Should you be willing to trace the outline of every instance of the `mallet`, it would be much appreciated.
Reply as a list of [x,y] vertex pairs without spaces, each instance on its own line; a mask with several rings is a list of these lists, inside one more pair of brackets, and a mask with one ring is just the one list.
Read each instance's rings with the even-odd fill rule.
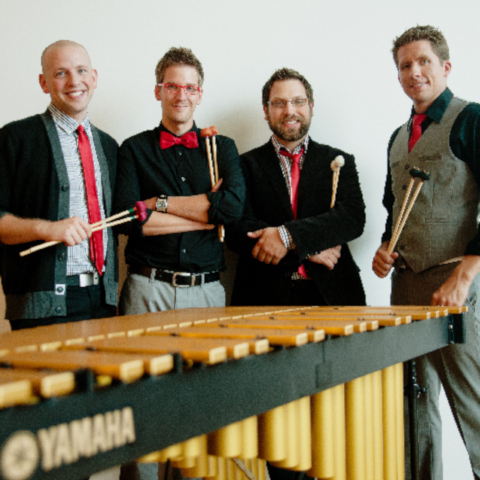
[[219,180],[219,176],[217,158],[217,152],[216,137],[218,134],[218,129],[214,126],[210,126],[210,130],[212,133],[212,147],[213,159],[215,182],[216,184]]
[[[146,206],[144,202],[138,201],[132,209],[127,210],[90,225],[92,228],[92,233],[106,228],[111,227],[134,220],[144,221],[147,217]],[[35,246],[21,252],[18,254],[22,257],[57,244],[62,243],[61,241],[49,241]],[[126,218],[121,218],[127,215],[131,215]]]
[[[205,128],[201,130],[201,135],[204,139],[205,137],[206,145],[208,162],[211,182],[211,186],[214,187],[218,181],[219,177],[217,159],[216,135],[218,134],[218,129],[213,126],[209,128]],[[220,242],[223,242],[225,234],[223,225],[218,225],[218,233]],[[213,155],[213,160],[212,157],[212,151],[210,147],[210,137],[212,137]]]
[[[215,185],[219,180],[219,174],[217,158],[217,152],[216,137],[218,134],[218,130],[215,126],[211,126],[210,129],[212,133],[212,145],[213,159],[214,173],[214,177]],[[224,225],[219,225],[218,228],[219,238],[220,242],[224,242],[225,234],[225,230]]]
[[[413,167],[409,172],[412,178],[400,213],[395,227],[394,232],[387,251],[389,255],[393,252],[407,220],[424,182],[429,180],[431,174],[417,167]],[[413,184],[416,178],[421,179],[408,206],[405,213],[404,212]]]
[[345,163],[345,159],[342,155],[338,155],[331,163],[331,168],[333,172],[332,185],[332,192],[331,203],[330,208],[333,208],[335,204],[336,196],[337,191],[340,172],[341,167],[343,167]]
[[421,178],[423,171],[417,167],[413,167],[409,172],[411,177],[409,184],[398,218],[392,235],[392,239],[395,238],[400,224],[402,220],[408,200],[410,196],[414,183],[416,178]]
[[201,130],[201,136],[205,139],[207,152],[207,156],[210,176],[212,188],[215,184],[214,170],[213,165],[212,156],[210,144],[210,137],[212,137],[212,132],[210,128],[205,128]]

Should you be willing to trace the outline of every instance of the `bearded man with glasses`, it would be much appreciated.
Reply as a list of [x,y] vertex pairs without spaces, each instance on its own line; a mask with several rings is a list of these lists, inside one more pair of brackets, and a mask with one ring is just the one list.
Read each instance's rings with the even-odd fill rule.
[[126,252],[129,274],[121,294],[120,314],[132,314],[180,308],[225,306],[225,291],[219,280],[219,272],[224,269],[223,245],[219,240],[216,225],[226,225],[240,218],[243,209],[245,190],[237,149],[232,139],[222,136],[217,137],[219,180],[215,187],[211,187],[205,142],[193,120],[193,114],[203,95],[202,87],[204,76],[202,65],[190,49],[183,48],[171,48],[156,65],[155,98],[161,102],[162,118],[158,127],[127,139],[120,148],[117,175],[118,182],[114,202],[115,211],[121,211],[130,208],[139,200],[144,200],[148,208],[148,219],[142,224],[124,224],[118,229],[129,236]]
[[[360,305],[365,303],[365,296],[358,269],[346,243],[362,235],[365,221],[365,208],[353,156],[326,145],[317,144],[308,135],[314,104],[312,87],[302,75],[292,69],[284,68],[275,72],[263,87],[263,110],[273,135],[266,144],[242,155],[241,159],[247,190],[246,204],[242,219],[227,229],[227,245],[240,254],[232,298],[232,305]],[[339,154],[344,157],[345,163],[341,171],[335,205],[331,209],[332,177],[331,163]]]

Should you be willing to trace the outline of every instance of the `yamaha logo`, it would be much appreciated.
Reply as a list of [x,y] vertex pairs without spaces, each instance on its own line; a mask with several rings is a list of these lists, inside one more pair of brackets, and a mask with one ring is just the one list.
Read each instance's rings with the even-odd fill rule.
[[135,431],[132,407],[125,408],[108,412],[39,430],[35,434],[29,431],[19,431],[10,436],[2,447],[0,454],[0,472],[5,480],[28,480],[34,473],[38,467],[39,459],[42,470],[47,472],[64,465],[72,464],[83,457],[87,458],[135,442]]

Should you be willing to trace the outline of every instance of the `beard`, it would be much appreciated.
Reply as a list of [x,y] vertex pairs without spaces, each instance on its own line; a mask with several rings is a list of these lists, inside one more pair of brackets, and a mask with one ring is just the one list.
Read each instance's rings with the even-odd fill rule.
[[[308,118],[298,115],[291,115],[283,117],[275,123],[272,121],[270,115],[267,115],[268,124],[273,133],[280,139],[286,141],[294,141],[298,140],[302,138],[308,133],[311,121],[311,114]],[[289,128],[284,126],[284,122],[287,122],[291,120],[295,120],[300,122],[300,127]]]

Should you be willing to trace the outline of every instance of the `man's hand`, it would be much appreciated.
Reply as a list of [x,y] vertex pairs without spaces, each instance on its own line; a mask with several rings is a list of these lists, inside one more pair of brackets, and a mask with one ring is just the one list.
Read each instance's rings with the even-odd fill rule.
[[39,224],[39,232],[41,237],[46,241],[58,241],[63,243],[68,246],[73,246],[79,244],[84,240],[92,235],[90,226],[87,222],[80,218],[75,216],[75,217],[53,222],[44,221]]
[[281,239],[278,229],[275,227],[270,227],[252,232],[248,232],[248,237],[254,239],[259,239],[252,251],[252,256],[256,259],[263,263],[277,265],[285,256],[288,252],[288,250],[284,245]]
[[217,183],[211,188],[211,192],[215,192],[219,191],[221,186],[223,182],[223,179],[219,179]]
[[72,246],[80,243],[85,239],[91,236],[91,227],[87,222],[78,217],[74,217],[56,221],[51,221],[40,219],[30,219],[17,217],[11,214],[7,214],[0,219],[0,241],[7,245],[16,245],[41,240],[62,242],[68,246]]
[[158,197],[154,197],[147,199],[143,200],[143,201],[148,209],[155,211],[156,211],[155,204],[156,206],[156,201]]
[[456,306],[462,306],[466,301],[471,284],[476,276],[480,271],[480,257],[473,255],[467,255],[455,269],[450,276],[432,296],[431,305]]
[[395,259],[397,259],[399,255],[397,252],[393,252],[390,256],[388,253],[388,248],[389,242],[383,242],[377,251],[373,260],[372,267],[375,273],[379,278],[383,278],[387,276],[393,266]]
[[333,269],[338,262],[338,260],[341,256],[341,245],[327,249],[317,254],[309,256],[308,260],[314,263],[318,264],[323,265],[330,270],[334,270]]

